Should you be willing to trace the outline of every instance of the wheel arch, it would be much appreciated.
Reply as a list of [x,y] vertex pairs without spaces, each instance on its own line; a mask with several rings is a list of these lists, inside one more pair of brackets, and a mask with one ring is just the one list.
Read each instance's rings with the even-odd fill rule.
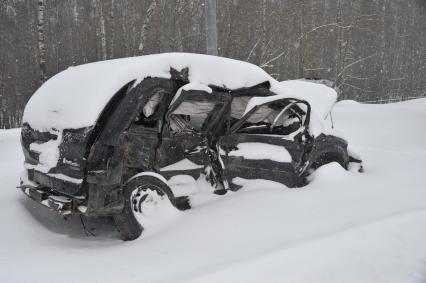
[[315,170],[320,167],[329,163],[336,162],[340,164],[343,168],[347,170],[348,166],[349,160],[345,155],[344,153],[336,150],[337,151],[327,151],[322,153],[315,158],[311,164],[310,169],[314,169]]
[[126,184],[137,178],[146,176],[150,176],[158,179],[163,182],[168,186],[169,186],[168,182],[161,174],[154,172],[142,172],[133,176],[126,181]]
[[310,155],[308,169],[316,169],[323,165],[333,162],[339,163],[343,168],[347,170],[350,158],[348,152],[348,145],[346,141],[342,139],[332,135],[320,135],[315,141]]

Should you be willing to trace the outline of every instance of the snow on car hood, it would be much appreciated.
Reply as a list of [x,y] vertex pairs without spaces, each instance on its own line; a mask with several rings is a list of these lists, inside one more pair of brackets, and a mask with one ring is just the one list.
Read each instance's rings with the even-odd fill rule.
[[296,93],[304,98],[311,106],[311,107],[320,117],[325,118],[329,113],[337,100],[337,93],[334,89],[323,84],[317,83],[312,82],[304,80],[290,80],[286,81],[282,81],[280,85],[287,87]]
[[287,98],[289,93],[292,93],[292,98],[298,98],[307,101],[310,105],[313,113],[320,118],[325,119],[337,100],[337,92],[332,88],[320,83],[316,83],[300,79],[302,80],[289,80],[280,82],[279,85],[274,85],[274,91],[278,95],[263,97],[255,97],[251,98],[245,110],[244,114],[248,113],[255,106],[279,99]]
[[70,68],[57,74],[41,86],[30,99],[24,111],[23,121],[29,124],[32,128],[44,131],[53,128],[60,130],[67,128],[77,128],[93,126],[96,122],[101,112],[116,92],[126,84],[134,80],[141,81],[147,77],[171,78],[170,67],[179,71],[185,68],[189,67],[189,82],[207,85],[214,85],[234,89],[252,86],[267,81],[274,85],[278,83],[263,70],[255,65],[249,63],[226,58],[199,54],[179,53],[165,53],[160,54],[126,58],[91,63]]

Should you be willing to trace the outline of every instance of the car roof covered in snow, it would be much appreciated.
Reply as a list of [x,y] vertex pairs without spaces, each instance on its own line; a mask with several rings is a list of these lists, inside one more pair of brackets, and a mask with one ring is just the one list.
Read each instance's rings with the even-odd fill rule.
[[212,85],[226,88],[230,90],[249,87],[268,81],[271,85],[271,91],[282,96],[304,99],[303,93],[295,92],[285,85],[278,82],[258,66],[245,62],[221,57],[198,54],[182,53],[164,53],[160,54],[110,60],[86,64],[69,68],[52,77],[39,88],[30,99],[24,111],[23,122],[29,124],[32,128],[42,131],[48,131],[53,128],[59,130],[70,128],[76,128],[89,127],[95,125],[99,115],[117,91],[133,80],[139,82],[148,77],[171,78],[170,68],[180,71],[185,68],[189,68],[188,79],[190,83],[201,85]]

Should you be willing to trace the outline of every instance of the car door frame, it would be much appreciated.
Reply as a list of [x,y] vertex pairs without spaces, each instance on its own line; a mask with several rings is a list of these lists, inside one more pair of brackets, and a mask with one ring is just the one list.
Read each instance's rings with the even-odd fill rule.
[[[229,110],[231,98],[228,92],[220,91],[213,91],[209,93],[205,91],[197,90],[182,90],[180,94],[173,99],[165,115],[163,126],[161,133],[160,144],[157,150],[156,157],[157,171],[167,179],[177,175],[189,175],[196,179],[204,172],[208,166],[212,166],[212,146],[215,142],[216,135],[214,133],[218,131],[217,127],[223,124],[223,132],[225,129],[225,113]],[[216,102],[215,108],[219,105],[222,105],[218,109],[213,109],[208,115],[199,134],[204,141],[199,146],[199,151],[190,151],[183,154],[176,149],[179,145],[175,143],[174,138],[170,129],[170,115],[185,101]],[[197,165],[202,165],[202,167],[189,170],[161,170],[165,167],[174,164],[186,158]],[[175,156],[179,153],[178,159],[172,161],[166,156]]]
[[[296,187],[303,186],[304,182],[299,173],[305,162],[307,157],[307,148],[299,139],[302,135],[307,135],[311,113],[311,109],[309,103],[303,100],[291,98],[278,98],[275,100],[269,100],[253,107],[228,129],[227,134],[221,137],[218,143],[217,148],[222,168],[222,177],[224,185],[226,189],[237,190],[242,186],[233,182],[234,178],[239,177],[246,179],[264,179],[278,182],[284,184],[289,187]],[[289,104],[292,102],[301,103],[307,105],[307,110],[300,134],[297,138],[293,136],[293,140],[285,139],[284,136],[269,134],[253,134],[237,133],[246,120],[261,107],[278,101],[287,102]],[[290,163],[273,161],[268,159],[245,159],[241,157],[230,157],[229,154],[232,150],[235,150],[235,146],[245,142],[256,142],[274,145],[282,146],[287,150],[290,155],[292,160]]]

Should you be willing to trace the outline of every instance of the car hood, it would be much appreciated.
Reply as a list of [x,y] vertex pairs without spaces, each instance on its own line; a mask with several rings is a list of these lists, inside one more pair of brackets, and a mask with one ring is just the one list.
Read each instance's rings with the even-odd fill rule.
[[316,114],[321,117],[325,119],[332,109],[337,100],[338,95],[335,89],[325,85],[320,82],[314,82],[306,80],[290,80],[286,81],[282,81],[280,84],[290,89],[299,97],[301,97],[309,103]]

